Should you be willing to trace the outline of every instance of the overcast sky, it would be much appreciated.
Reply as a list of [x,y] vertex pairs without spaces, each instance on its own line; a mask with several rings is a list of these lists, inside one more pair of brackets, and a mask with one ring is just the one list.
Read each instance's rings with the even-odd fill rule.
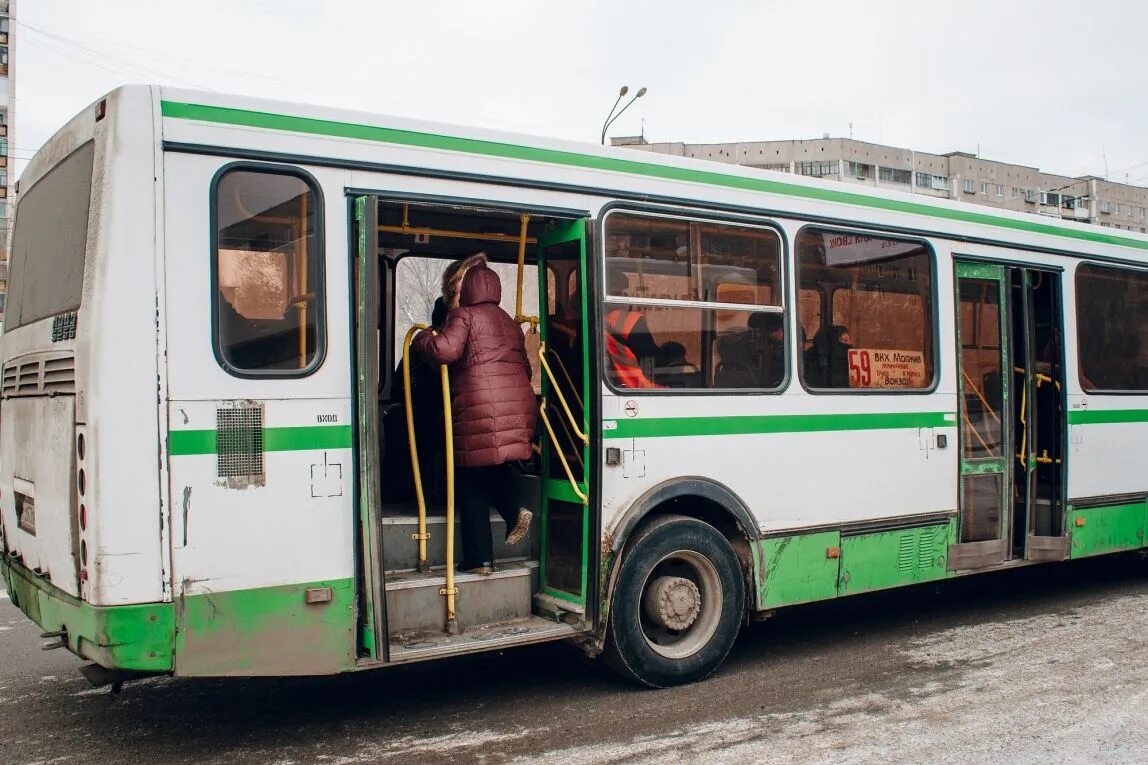
[[652,141],[706,142],[840,136],[855,138],[940,153],[959,149],[1068,175],[1094,174],[1148,185],[1148,111],[1144,71],[1148,2],[1113,0],[1100,4],[1058,0],[951,0],[947,3],[906,0],[716,0],[591,0],[586,2],[309,0],[16,0],[14,63],[17,81],[14,153],[24,160],[60,125],[103,93],[125,82],[151,82],[323,104],[595,142],[620,84],[650,89],[614,126],[613,135],[644,133]]

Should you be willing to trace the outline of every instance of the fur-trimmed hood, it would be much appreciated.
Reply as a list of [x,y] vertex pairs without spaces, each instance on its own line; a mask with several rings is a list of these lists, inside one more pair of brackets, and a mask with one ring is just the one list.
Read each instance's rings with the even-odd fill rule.
[[447,310],[451,311],[459,307],[459,296],[464,277],[469,269],[477,265],[487,265],[487,258],[485,253],[481,252],[455,262],[448,266],[442,277],[442,294]]

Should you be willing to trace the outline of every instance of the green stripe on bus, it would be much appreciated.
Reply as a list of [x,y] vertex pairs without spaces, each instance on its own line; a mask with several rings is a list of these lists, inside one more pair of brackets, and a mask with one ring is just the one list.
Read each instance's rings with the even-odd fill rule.
[[689,417],[634,419],[618,419],[614,430],[603,430],[603,437],[608,439],[619,438],[735,435],[813,432],[879,430],[936,427],[955,427],[955,414],[940,412],[918,413],[881,413],[845,414],[737,416],[725,417]]
[[1035,220],[1015,220],[975,211],[937,207],[899,199],[885,199],[829,188],[799,186],[780,181],[622,159],[492,141],[303,117],[182,102],[162,101],[161,115],[171,118],[378,142],[592,169],[750,191],[778,194],[820,201],[833,202],[1059,237],[1148,250],[1148,242],[1090,230],[1057,227]]
[[1123,409],[1119,410],[1073,410],[1068,413],[1069,424],[1101,424],[1134,423],[1148,422],[1148,409]]
[[[268,452],[350,448],[352,444],[352,428],[347,426],[314,426],[267,428],[263,429],[263,451]],[[215,430],[174,430],[169,433],[169,453],[173,456],[216,454],[217,447]]]

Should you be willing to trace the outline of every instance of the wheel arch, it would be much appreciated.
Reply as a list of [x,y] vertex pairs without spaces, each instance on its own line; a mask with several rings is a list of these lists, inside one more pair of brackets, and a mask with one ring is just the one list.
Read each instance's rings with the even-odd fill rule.
[[665,481],[651,488],[634,501],[614,525],[602,545],[605,555],[601,581],[605,584],[601,591],[599,607],[598,648],[604,642],[609,614],[621,561],[628,543],[637,537],[637,532],[663,516],[686,516],[708,523],[725,536],[742,564],[747,610],[752,601],[754,566],[751,545],[761,538],[760,530],[748,507],[730,488],[719,482],[699,476],[684,476]]
[[750,543],[760,538],[760,531],[747,505],[727,486],[711,479],[695,476],[685,476],[665,481],[653,487],[635,500],[615,524],[610,536],[610,552],[619,553],[642,521],[652,515],[672,514],[693,517],[706,522],[718,529],[732,542],[738,537]]

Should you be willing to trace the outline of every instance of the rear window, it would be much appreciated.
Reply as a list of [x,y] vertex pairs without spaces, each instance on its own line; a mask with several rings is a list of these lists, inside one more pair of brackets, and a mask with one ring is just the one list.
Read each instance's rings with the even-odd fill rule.
[[94,159],[94,143],[88,142],[73,152],[24,193],[18,203],[11,249],[7,305],[4,324],[7,330],[80,307],[82,293],[84,263]]

